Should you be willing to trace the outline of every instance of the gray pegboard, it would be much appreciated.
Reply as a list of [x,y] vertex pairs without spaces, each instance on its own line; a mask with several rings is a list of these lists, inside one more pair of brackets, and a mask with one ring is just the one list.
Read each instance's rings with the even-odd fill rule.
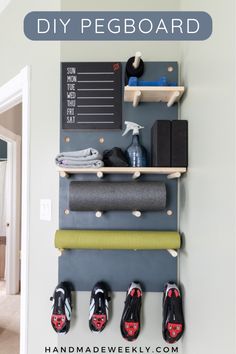
[[158,251],[154,250],[148,251],[123,251],[73,250],[63,251],[63,255],[59,258],[59,274],[60,280],[71,282],[75,286],[77,291],[91,291],[94,285],[98,281],[104,281],[110,286],[113,291],[126,291],[131,281],[135,280],[141,282],[144,290],[151,292],[157,291],[162,292],[166,281],[172,281],[176,282],[176,275],[177,259],[172,257],[167,251],[163,250]]
[[[64,253],[59,262],[59,281],[67,280],[71,273],[76,290],[91,290],[90,275],[94,281],[96,279],[92,275],[92,269],[96,268],[96,276],[98,281],[103,276],[105,281],[111,282],[111,287],[121,291],[127,288],[127,284],[131,281],[130,276],[137,274],[119,270],[119,282],[116,281],[117,264],[112,261],[114,255],[118,259],[122,259],[124,269],[133,269],[132,261],[137,265],[141,262],[137,269],[141,271],[139,279],[145,284],[147,291],[161,291],[163,282],[176,279],[177,273],[177,261],[170,256],[166,251],[124,251],[69,251]],[[143,213],[141,218],[135,218],[130,212],[106,212],[102,218],[96,218],[94,212],[71,212],[67,216],[64,212],[68,207],[68,193],[70,180],[97,180],[96,175],[73,175],[68,179],[60,177],[60,192],[59,221],[60,229],[123,229],[146,230],[177,230],[177,180],[168,180],[166,176],[154,175],[142,175],[140,180],[165,181],[167,189],[167,208],[162,212],[149,212]],[[125,150],[130,144],[132,138],[131,134],[122,137],[122,131],[65,131],[61,129],[60,146],[61,151],[81,150],[90,146],[101,151],[117,146]],[[136,122],[146,127],[141,132],[141,141],[147,150],[149,157],[151,148],[151,127],[157,119],[168,120],[178,119],[178,104],[168,108],[166,103],[140,103],[137,108],[133,108],[132,103],[123,103],[123,122],[127,120]],[[178,82],[178,64],[174,62],[146,62],[145,67],[145,73],[141,79],[148,80],[159,80],[161,76],[166,76],[170,82]],[[132,175],[105,175],[104,179],[110,181],[123,181],[132,179]],[[108,273],[104,273],[102,259],[108,269]],[[169,208],[173,213],[171,217],[166,214]],[[65,142],[65,137],[70,137],[70,143]],[[171,73],[167,70],[170,66],[174,69]],[[99,143],[100,138],[104,138],[104,144]],[[91,264],[88,275],[87,263]],[[77,264],[80,270],[72,269]],[[145,265],[150,263],[150,268]]]

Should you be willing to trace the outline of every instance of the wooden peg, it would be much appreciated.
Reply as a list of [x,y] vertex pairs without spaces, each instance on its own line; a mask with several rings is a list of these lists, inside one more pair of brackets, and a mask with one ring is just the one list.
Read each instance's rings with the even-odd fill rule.
[[132,178],[135,179],[139,178],[141,175],[140,171],[136,171],[136,173],[135,171]]
[[142,214],[141,211],[133,211],[132,213],[135,217],[140,218]]
[[103,212],[101,211],[97,211],[96,214],[95,214],[97,218],[101,218],[103,216]]
[[167,104],[168,107],[170,107],[175,103],[177,99],[180,95],[180,92],[176,91],[171,95],[171,96]]
[[170,174],[166,177],[169,179],[177,179],[181,177],[181,173],[180,172],[177,172]]
[[140,92],[139,90],[134,93],[133,103],[133,107],[137,107],[141,99],[142,94],[141,91]]
[[97,177],[100,179],[102,179],[104,175],[102,171],[98,171],[100,172],[97,172]]
[[63,171],[60,171],[60,177],[65,178],[69,178],[70,176],[67,172]]
[[142,54],[139,50],[137,53],[136,51],[135,58],[133,64],[134,69],[137,69],[139,67],[140,63],[140,61]]
[[168,251],[172,257],[176,258],[178,256],[178,252],[176,250],[172,249],[167,249],[167,253]]

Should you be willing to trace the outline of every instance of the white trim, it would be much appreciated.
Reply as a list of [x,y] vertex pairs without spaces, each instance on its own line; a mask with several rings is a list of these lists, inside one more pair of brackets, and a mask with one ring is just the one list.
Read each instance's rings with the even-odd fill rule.
[[4,11],[5,9],[9,4],[11,0],[1,0],[0,3],[0,13]]
[[0,88],[0,113],[2,113],[12,108],[18,104],[22,102],[22,75],[18,74],[15,78],[6,83],[5,85]]
[[13,107],[22,101],[22,204],[21,227],[21,233],[22,237],[21,242],[21,322],[20,345],[20,354],[28,354],[28,308],[29,298],[28,293],[29,271],[28,265],[29,263],[29,212],[30,208],[29,201],[29,184],[30,178],[29,174],[30,142],[30,68],[27,66],[14,78],[0,88],[0,113],[2,113]]

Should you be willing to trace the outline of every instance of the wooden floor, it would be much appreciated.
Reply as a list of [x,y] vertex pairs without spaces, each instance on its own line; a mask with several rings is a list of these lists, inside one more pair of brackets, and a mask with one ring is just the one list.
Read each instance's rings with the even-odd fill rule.
[[0,354],[19,354],[19,344],[20,322],[20,295],[6,296],[5,293],[5,283],[0,280]]

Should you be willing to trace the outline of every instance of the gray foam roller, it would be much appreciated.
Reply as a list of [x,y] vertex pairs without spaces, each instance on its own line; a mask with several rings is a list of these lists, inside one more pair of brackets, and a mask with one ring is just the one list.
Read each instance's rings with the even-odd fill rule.
[[70,183],[69,194],[69,209],[72,211],[110,211],[114,210],[125,211],[131,211],[135,210],[144,211],[156,211],[163,210],[166,206],[166,185],[162,182],[87,182],[74,181]]

